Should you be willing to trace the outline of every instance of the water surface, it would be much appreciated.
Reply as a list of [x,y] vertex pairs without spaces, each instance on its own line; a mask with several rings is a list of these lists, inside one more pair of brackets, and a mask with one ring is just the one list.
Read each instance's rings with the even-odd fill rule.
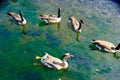
[[[56,80],[110,80],[119,80],[120,76],[120,62],[118,56],[120,56],[120,54],[119,53],[115,54],[108,53],[96,50],[91,50],[90,46],[91,44],[91,39],[99,39],[109,41],[115,44],[116,46],[119,42],[120,38],[119,33],[120,35],[120,14],[119,16],[120,11],[119,4],[115,3],[114,1],[106,0],[99,0],[101,1],[93,0],[39,0],[5,0],[7,1],[1,3],[0,14],[1,15],[0,22],[0,65],[0,80]],[[35,58],[36,54],[42,56],[47,52],[56,57],[61,58],[63,54],[67,52],[68,52],[75,56],[69,60],[68,59],[69,67],[67,70],[62,70],[58,71],[53,69],[50,69],[44,66],[34,66],[33,63],[36,62]],[[57,16],[57,10],[60,6],[62,9],[62,21],[58,24],[52,24],[48,25],[43,23],[41,19],[39,17],[40,14],[56,14]],[[27,24],[25,28],[22,27],[10,22],[9,19],[10,17],[5,13],[8,11],[13,11],[17,13],[19,12],[17,11],[22,11],[27,21]],[[68,26],[68,16],[69,16],[71,15],[75,16],[77,20],[83,19],[82,20],[84,21],[84,25],[82,25],[82,32],[80,33],[78,38],[75,37],[77,37],[77,33],[72,31]]]

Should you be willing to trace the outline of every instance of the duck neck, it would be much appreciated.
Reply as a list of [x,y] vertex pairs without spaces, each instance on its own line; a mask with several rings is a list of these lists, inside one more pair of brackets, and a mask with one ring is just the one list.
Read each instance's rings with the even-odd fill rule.
[[25,21],[24,20],[22,16],[22,14],[19,10],[20,18],[21,16],[21,21]]
[[120,42],[116,47],[115,49],[118,50],[120,49]]
[[79,26],[78,30],[82,29],[81,28],[82,24],[83,23],[79,22]]
[[64,60],[63,58],[63,61],[62,66],[66,66],[66,62],[67,63],[65,58]]
[[58,18],[62,17],[61,16],[61,11],[59,7],[58,12]]

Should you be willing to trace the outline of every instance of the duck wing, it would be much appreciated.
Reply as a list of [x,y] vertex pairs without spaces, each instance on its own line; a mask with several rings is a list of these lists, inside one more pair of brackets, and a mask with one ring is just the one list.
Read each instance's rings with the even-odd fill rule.
[[53,67],[57,69],[61,69],[61,64],[62,66],[63,61],[48,54],[47,54],[42,58],[42,62],[48,64],[48,65]]
[[44,20],[47,20],[49,22],[55,22],[59,21],[59,18],[55,15],[41,15],[40,18]]
[[76,19],[75,21],[75,29],[76,31],[79,27],[79,23]]
[[50,55],[47,55],[47,57],[44,61],[48,63],[54,64],[57,63],[62,63],[63,61]]
[[13,12],[8,12],[8,16],[9,15],[14,19],[20,21],[18,20],[22,20],[21,19],[20,15],[17,14]]
[[74,30],[77,30],[79,27],[79,22],[77,20],[73,20],[71,23],[72,27],[73,25]]
[[115,45],[110,42],[106,41],[98,40],[96,40],[92,43],[95,44],[96,44],[106,49],[111,50],[113,48],[115,48]]
[[45,19],[50,19],[54,17],[54,18],[58,16],[54,15],[40,15],[40,18]]

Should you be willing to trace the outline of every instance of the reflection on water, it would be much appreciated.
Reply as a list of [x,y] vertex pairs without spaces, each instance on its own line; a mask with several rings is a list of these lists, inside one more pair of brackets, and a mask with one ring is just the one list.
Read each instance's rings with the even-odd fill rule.
[[119,59],[120,57],[119,55],[118,57],[118,53],[113,53],[113,57],[117,59]]
[[27,35],[26,30],[26,25],[22,25],[22,33],[25,35]]
[[79,38],[80,34],[80,32],[76,32],[76,41],[80,42]]
[[60,23],[61,22],[57,23],[57,31],[60,31],[60,27],[61,27]]
[[43,80],[42,76],[40,75],[42,74],[37,73],[39,72],[33,71],[30,69],[25,69],[27,70],[23,70],[19,72],[18,73],[16,76],[18,78],[20,79],[18,80]]

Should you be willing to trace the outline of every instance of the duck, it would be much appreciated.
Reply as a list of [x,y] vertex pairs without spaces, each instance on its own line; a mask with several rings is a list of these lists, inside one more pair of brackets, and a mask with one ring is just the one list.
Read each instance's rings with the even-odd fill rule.
[[70,53],[66,53],[62,56],[62,60],[58,58],[54,57],[46,52],[46,54],[42,57],[36,56],[36,59],[41,59],[41,63],[49,68],[53,68],[57,70],[65,69],[68,68],[69,65],[68,64],[66,60],[70,58],[71,57]]
[[93,43],[99,50],[103,50],[107,52],[114,53],[118,52],[120,48],[120,42],[116,47],[113,43],[106,41],[102,40],[98,40],[92,39],[91,43],[92,41],[92,45]]
[[84,24],[83,20],[79,20],[79,22],[76,20],[74,16],[70,16],[69,18],[68,16],[69,24],[70,28],[74,31],[77,32],[81,32],[82,31],[81,27],[83,23]]
[[45,14],[39,16],[41,17],[40,18],[47,23],[59,23],[61,20],[61,8],[58,8],[58,15],[57,16],[55,15],[45,15],[47,14],[43,15]]
[[25,18],[23,16],[22,11],[19,11],[19,14],[16,13],[11,11],[8,11],[7,14],[12,17],[12,21],[18,25],[25,25],[27,22]]

